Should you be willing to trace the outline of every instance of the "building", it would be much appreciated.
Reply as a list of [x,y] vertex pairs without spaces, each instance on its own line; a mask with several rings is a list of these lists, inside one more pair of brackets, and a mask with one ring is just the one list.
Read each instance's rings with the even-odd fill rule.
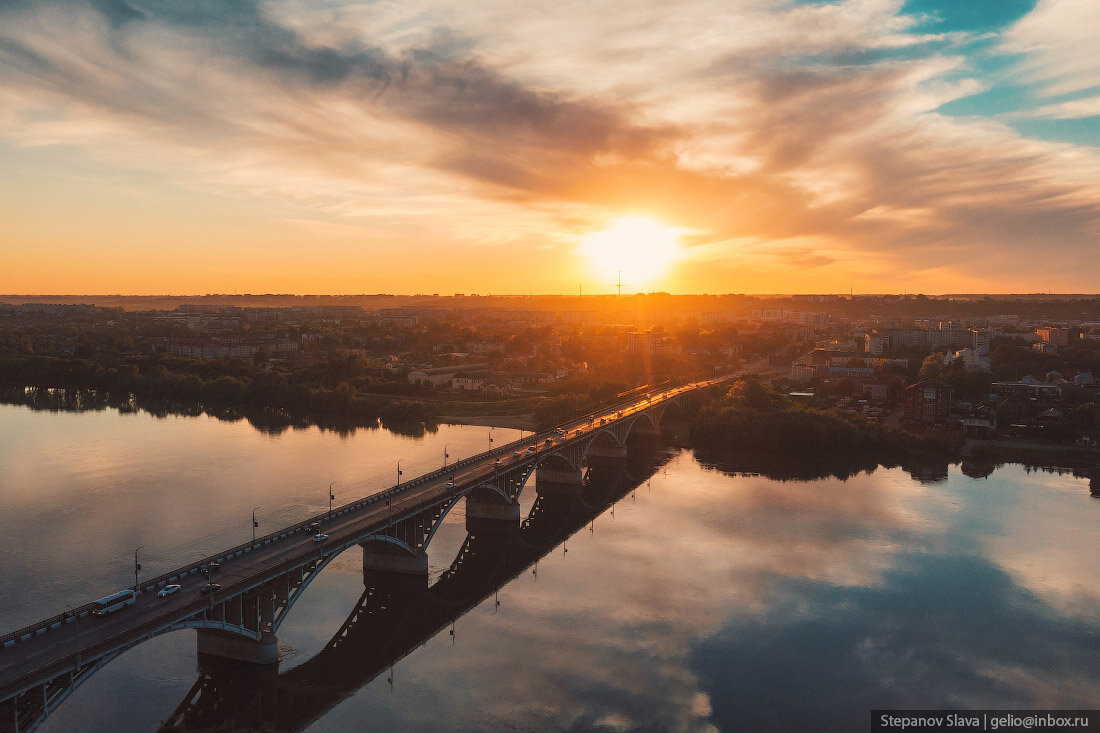
[[976,350],[984,349],[988,352],[992,345],[992,337],[998,333],[999,329],[981,328],[970,328],[969,330],[972,335],[972,348]]
[[632,355],[672,355],[683,353],[681,346],[673,340],[663,335],[647,329],[646,331],[630,330],[625,335],[625,352]]
[[874,369],[869,367],[835,366],[830,366],[828,369],[828,374],[830,378],[868,379],[874,377]]
[[1009,397],[1013,396],[1032,397],[1039,399],[1057,399],[1062,392],[1058,384],[1044,384],[1029,375],[1018,382],[995,382],[991,385],[992,393],[1000,397]]
[[755,309],[753,313],[753,319],[760,321],[778,322],[789,323],[814,328],[822,328],[828,324],[828,313],[781,310]]
[[258,354],[263,353],[269,356],[278,353],[298,350],[298,343],[285,338],[279,339],[268,339],[257,337],[203,338],[173,338],[163,343],[164,351],[170,355],[205,360],[211,360],[227,358],[254,359]]
[[1036,329],[1036,335],[1041,343],[1053,344],[1057,346],[1064,346],[1068,344],[1068,329],[1052,327],[1044,327]]
[[801,364],[796,362],[791,365],[789,371],[789,377],[792,381],[799,382],[808,382],[813,380],[819,376],[823,376],[827,374],[828,368],[823,365]]
[[877,356],[900,348],[919,347],[933,350],[971,348],[975,348],[988,342],[988,335],[981,331],[949,327],[934,329],[911,328],[907,329],[875,329],[864,335],[864,348],[868,355]]
[[964,433],[968,436],[982,438],[991,438],[995,435],[997,424],[997,417],[996,412],[993,408],[986,406],[978,406],[970,409],[967,414],[962,417],[961,421]]
[[490,376],[488,372],[461,372],[454,375],[450,381],[450,389],[457,391],[484,391],[488,377]]
[[967,371],[982,371],[987,372],[991,371],[991,361],[988,355],[988,349],[982,347],[977,348],[968,348],[955,351],[953,355],[949,355],[945,358],[945,362],[949,363],[956,360],[961,360]]
[[413,326],[419,324],[419,318],[414,310],[407,308],[383,308],[378,311],[378,315],[382,325],[393,326]]
[[933,423],[942,423],[947,420],[951,404],[951,387],[946,383],[936,379],[927,379],[908,386],[905,390],[903,398],[903,405],[904,417],[908,420],[916,422]]
[[459,374],[470,374],[490,371],[490,364],[464,364],[444,367],[411,370],[407,376],[409,383],[436,388],[450,386],[453,378]]

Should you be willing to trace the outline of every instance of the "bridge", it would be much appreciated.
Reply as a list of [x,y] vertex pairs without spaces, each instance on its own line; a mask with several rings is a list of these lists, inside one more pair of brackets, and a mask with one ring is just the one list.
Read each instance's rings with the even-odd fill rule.
[[[32,731],[86,679],[125,651],[160,634],[190,628],[197,629],[198,655],[264,665],[277,662],[277,631],[298,598],[331,560],[357,544],[362,547],[364,578],[381,576],[398,579],[407,592],[419,592],[428,586],[427,547],[450,510],[464,500],[468,530],[520,523],[519,497],[537,466],[539,494],[580,494],[586,471],[594,466],[622,464],[627,455],[627,438],[636,435],[659,435],[662,425],[681,414],[681,397],[731,378],[727,376],[641,394],[551,429],[455,463],[138,584],[135,604],[121,611],[100,617],[93,616],[91,602],[0,637],[0,733]],[[218,590],[203,595],[204,571],[212,563],[218,563]],[[182,584],[182,591],[162,599],[156,592],[170,584]]]
[[607,467],[587,475],[581,493],[539,493],[527,516],[521,522],[471,528],[450,567],[428,588],[410,588],[388,573],[364,573],[364,591],[342,625],[320,651],[308,661],[281,673],[277,665],[254,665],[199,655],[199,677],[161,726],[161,731],[212,730],[304,730],[356,691],[384,674],[394,683],[394,665],[446,629],[455,634],[454,621],[496,594],[497,590],[521,574],[538,567],[538,562],[646,481],[669,456],[643,449],[624,467]]

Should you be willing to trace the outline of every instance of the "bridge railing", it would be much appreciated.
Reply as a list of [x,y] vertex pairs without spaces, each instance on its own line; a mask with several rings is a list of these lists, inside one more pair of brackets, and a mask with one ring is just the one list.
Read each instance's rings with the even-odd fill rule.
[[[533,443],[537,446],[545,439],[556,435],[555,428],[583,424],[597,416],[642,403],[644,399],[637,396],[606,404],[553,428],[538,432],[422,475],[409,481],[316,515],[268,534],[141,582],[136,589],[139,593],[151,591],[177,580],[202,571],[206,565],[244,554],[305,531],[311,531],[329,519],[363,508],[429,482],[437,480],[457,470],[480,462],[488,458],[505,456]],[[88,603],[0,636],[0,649],[4,648],[46,632],[90,613],[94,608],[94,603]],[[723,380],[729,376],[703,381],[695,386],[707,386]],[[688,384],[675,387],[668,386],[656,389],[662,392],[680,390]]]

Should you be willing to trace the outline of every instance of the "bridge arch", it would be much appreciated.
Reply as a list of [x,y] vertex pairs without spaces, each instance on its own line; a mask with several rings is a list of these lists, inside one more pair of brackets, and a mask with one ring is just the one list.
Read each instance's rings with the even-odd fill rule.
[[583,452],[585,461],[591,465],[592,460],[626,458],[626,438],[636,421],[630,420],[611,425],[596,432],[592,438],[585,443]]
[[664,402],[660,405],[657,420],[658,426],[670,418],[678,421],[682,421],[686,418],[680,398],[672,398]]
[[372,543],[388,544],[401,550],[410,555],[416,555],[417,550],[404,541],[392,536],[383,534],[372,534],[360,539],[357,544],[361,546],[365,546]]
[[558,451],[548,455],[538,463],[538,471],[571,471],[580,468],[580,461],[584,456],[578,451],[576,456],[573,460],[563,451]]
[[656,410],[653,407],[638,414],[636,418],[631,425],[630,431],[627,436],[628,438],[635,435],[660,435],[660,414],[655,414]]

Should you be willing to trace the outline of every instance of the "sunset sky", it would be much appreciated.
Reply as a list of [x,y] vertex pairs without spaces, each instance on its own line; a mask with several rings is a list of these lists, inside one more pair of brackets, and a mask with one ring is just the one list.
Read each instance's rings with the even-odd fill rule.
[[623,292],[1097,292],[1100,233],[1100,2],[1093,0],[857,0],[826,2],[767,0],[596,1],[418,0],[355,2],[344,0],[0,0],[0,293],[568,293],[612,293],[621,269]]

